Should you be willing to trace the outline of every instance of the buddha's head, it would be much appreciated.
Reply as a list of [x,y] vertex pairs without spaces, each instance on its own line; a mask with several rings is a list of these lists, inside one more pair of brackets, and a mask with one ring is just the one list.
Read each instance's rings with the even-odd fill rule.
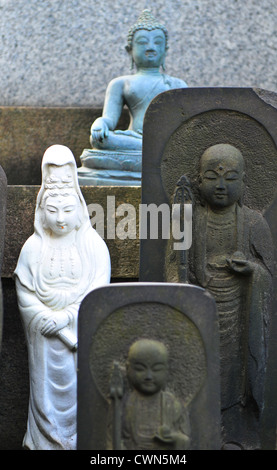
[[161,390],[164,386],[166,382],[168,370],[168,352],[166,346],[160,341],[145,339],[141,339],[132,344],[128,353],[127,368],[127,376],[132,386],[140,392],[147,395],[153,395]]
[[168,33],[164,25],[158,22],[154,17],[149,10],[144,10],[136,22],[129,30],[128,41],[126,49],[131,56],[133,61],[138,68],[143,67],[148,68],[153,67],[164,66],[164,62],[168,46],[167,47]]
[[218,209],[222,209],[230,206],[239,201],[242,195],[244,174],[244,160],[240,151],[235,147],[229,144],[218,144],[208,148],[203,154],[200,160],[200,184],[199,186],[202,198],[211,208]]

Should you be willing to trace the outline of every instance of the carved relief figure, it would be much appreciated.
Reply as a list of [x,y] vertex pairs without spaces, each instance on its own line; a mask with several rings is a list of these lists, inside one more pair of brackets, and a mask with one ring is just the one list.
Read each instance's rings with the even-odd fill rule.
[[46,150],[42,162],[42,184],[38,194],[35,212],[34,233],[23,246],[15,272],[16,285],[19,307],[27,340],[30,381],[30,394],[27,429],[23,443],[24,447],[33,450],[71,450],[76,448],[76,416],[77,400],[76,379],[77,323],[80,302],[92,289],[110,282],[110,257],[105,243],[91,226],[87,208],[78,184],[76,164],[73,154],[66,146],[54,145]]
[[190,440],[190,425],[187,410],[175,396],[166,389],[168,374],[168,352],[166,346],[160,341],[142,339],[133,343],[129,350],[127,364],[127,375],[130,391],[126,393],[122,401],[121,448],[127,450],[174,450],[189,449]]
[[[270,230],[262,214],[243,205],[244,161],[242,154],[238,149],[228,144],[218,144],[207,149],[201,157],[199,185],[201,204],[196,204],[193,209],[193,231],[192,246],[189,256],[189,282],[206,288],[215,298],[219,317],[220,332],[222,409],[226,409],[238,404],[246,404],[253,400],[259,411],[263,405],[263,385],[266,361],[268,328],[271,310],[271,297],[273,265],[273,248]],[[174,275],[172,270],[169,279],[176,276],[177,268]]]

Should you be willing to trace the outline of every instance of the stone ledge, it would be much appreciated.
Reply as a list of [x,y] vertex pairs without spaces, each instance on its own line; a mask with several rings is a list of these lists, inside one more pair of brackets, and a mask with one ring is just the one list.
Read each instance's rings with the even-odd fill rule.
[[[81,189],[87,205],[94,203],[102,206],[104,210],[104,237],[110,252],[112,269],[112,278],[117,279],[123,279],[138,278],[139,268],[139,230],[138,232],[139,221],[138,212],[141,199],[141,187],[96,187],[82,186]],[[5,239],[4,256],[2,270],[2,278],[8,278],[12,277],[21,249],[26,240],[33,232],[33,227],[36,198],[40,186],[36,185],[28,185],[24,186],[16,185],[8,185],[7,200],[6,234]],[[136,239],[129,239],[121,240],[116,237],[113,239],[106,239],[107,217],[107,196],[114,196],[115,205],[116,209],[121,203],[130,204],[136,208],[136,219],[137,235]],[[115,226],[122,217],[116,217]]]
[[[77,166],[80,166],[80,157],[84,149],[90,147],[89,139],[90,129],[91,125],[97,117],[101,116],[102,112],[102,108],[72,107],[6,107],[0,106],[0,146],[1,164],[6,174],[9,185],[39,185],[41,181],[41,159],[46,149],[51,145],[56,144],[60,144],[68,146],[74,154],[76,160]],[[129,118],[127,110],[124,111],[118,125],[118,129],[123,129],[128,127]]]

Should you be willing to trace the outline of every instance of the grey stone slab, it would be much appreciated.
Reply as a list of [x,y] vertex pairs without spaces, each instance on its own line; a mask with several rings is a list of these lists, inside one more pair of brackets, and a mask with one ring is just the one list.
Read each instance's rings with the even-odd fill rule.
[[[277,303],[276,294],[276,219],[277,135],[275,123],[277,116],[277,95],[265,90],[241,88],[198,88],[200,89],[177,90],[159,95],[149,106],[144,123],[144,142],[142,176],[142,203],[147,206],[154,203],[158,207],[162,204],[172,205],[177,184],[182,175],[186,176],[190,183],[192,203],[192,246],[181,254],[173,248],[173,235],[169,240],[162,236],[161,227],[157,239],[151,239],[148,226],[148,238],[141,240],[140,259],[140,281],[162,282],[189,282],[206,288],[215,298],[218,309],[220,331],[221,395],[223,422],[223,442],[228,445],[234,442],[244,449],[253,449],[261,447],[261,424],[265,407],[271,406],[271,420],[276,423],[276,407],[265,394],[273,379],[267,366],[269,337],[277,336],[274,317]],[[183,259],[184,255],[187,280],[182,279]],[[232,184],[227,176],[228,172],[235,177]],[[274,346],[269,355],[274,357]]]
[[[6,175],[2,167],[0,165],[0,270],[2,270],[2,266],[4,254],[5,233],[6,229],[6,220],[7,198],[7,180]],[[1,352],[3,324],[4,311],[3,310],[3,297],[2,282],[0,279],[0,352]]]
[[[129,388],[126,378],[126,362],[129,348],[134,342],[144,339],[162,342],[169,351],[169,373],[165,389],[176,396],[189,414],[191,444],[189,449],[220,449],[220,398],[218,344],[218,329],[215,302],[204,290],[198,287],[173,284],[139,283],[112,284],[92,292],[82,302],[79,313],[78,389],[78,449],[101,450],[108,448],[110,428],[114,422],[110,414],[113,409],[113,399],[110,395],[111,375],[114,361],[118,362],[123,382],[123,404]],[[146,420],[146,426],[152,423]]]
[[191,86],[257,86],[276,91],[276,50],[277,44],[275,18],[275,0],[254,1],[218,0],[172,0],[166,3],[161,0],[102,1],[98,0],[70,0],[66,2],[31,0],[2,0],[0,23],[2,35],[0,64],[1,105],[52,106],[102,106],[106,87],[110,80],[120,75],[129,73],[130,63],[125,48],[129,28],[144,8],[150,8],[155,16],[168,27],[169,35],[169,50],[167,56],[167,73],[184,79]]

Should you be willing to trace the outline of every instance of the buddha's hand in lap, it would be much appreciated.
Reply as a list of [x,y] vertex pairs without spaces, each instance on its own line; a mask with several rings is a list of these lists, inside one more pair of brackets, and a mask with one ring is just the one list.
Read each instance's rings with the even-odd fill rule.
[[96,141],[103,142],[104,139],[108,137],[109,133],[109,127],[103,118],[99,118],[95,120],[91,127],[91,134],[92,140]]

